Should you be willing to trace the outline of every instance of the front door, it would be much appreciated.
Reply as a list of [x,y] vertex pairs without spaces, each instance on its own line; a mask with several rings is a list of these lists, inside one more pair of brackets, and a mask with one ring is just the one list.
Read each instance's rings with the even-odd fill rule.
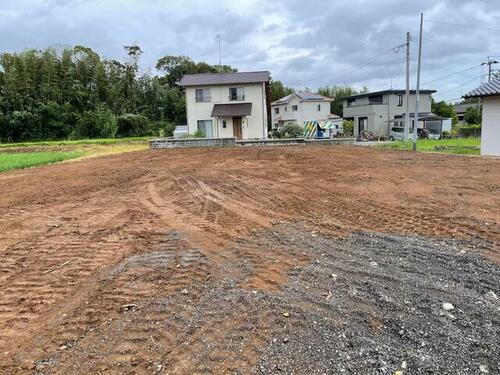
[[241,140],[242,138],[242,118],[240,117],[233,117],[233,136],[237,138],[235,139]]
[[359,135],[363,133],[363,132],[367,130],[367,117],[359,117],[358,122],[358,133]]

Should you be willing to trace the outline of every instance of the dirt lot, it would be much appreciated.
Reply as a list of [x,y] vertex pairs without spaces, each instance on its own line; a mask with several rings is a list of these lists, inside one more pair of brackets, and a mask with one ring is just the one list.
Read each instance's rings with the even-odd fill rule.
[[[392,374],[399,369],[405,374],[439,373],[454,374],[500,373],[500,303],[491,292],[500,297],[500,160],[346,147],[295,147],[281,148],[251,148],[141,151],[0,174],[0,374],[205,374],[209,373]],[[455,309],[446,311],[442,302],[452,303]]]

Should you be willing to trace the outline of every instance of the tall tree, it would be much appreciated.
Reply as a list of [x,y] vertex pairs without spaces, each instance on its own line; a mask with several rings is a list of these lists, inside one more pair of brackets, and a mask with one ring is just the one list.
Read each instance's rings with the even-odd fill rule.
[[[343,117],[343,99],[348,96],[352,95],[357,94],[356,90],[349,86],[335,85],[337,86],[328,86],[318,89],[317,94],[332,98],[333,100],[331,103],[331,113]],[[365,87],[362,89],[367,91],[369,90]]]
[[271,101],[275,101],[288,95],[292,94],[295,90],[292,88],[285,86],[281,81],[277,80],[272,80],[270,84],[271,92]]

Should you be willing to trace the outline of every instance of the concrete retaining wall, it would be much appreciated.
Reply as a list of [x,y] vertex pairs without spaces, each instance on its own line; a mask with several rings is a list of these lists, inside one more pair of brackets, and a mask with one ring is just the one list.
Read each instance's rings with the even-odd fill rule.
[[156,139],[149,142],[151,148],[173,148],[196,147],[222,147],[235,146],[236,138],[186,138],[184,139]]
[[306,139],[306,144],[313,145],[330,145],[349,144],[354,144],[355,140],[355,138],[326,138],[324,139]]
[[291,145],[305,145],[305,138],[288,138],[286,139],[269,139],[247,140],[240,140],[236,141],[236,145],[241,146],[268,146]]
[[353,138],[316,139],[293,138],[283,139],[265,139],[243,140],[236,140],[236,138],[200,138],[166,139],[158,139],[150,140],[150,148],[172,148],[195,147],[220,147],[243,146],[273,146],[296,145],[328,145],[349,144],[353,144],[355,139]]

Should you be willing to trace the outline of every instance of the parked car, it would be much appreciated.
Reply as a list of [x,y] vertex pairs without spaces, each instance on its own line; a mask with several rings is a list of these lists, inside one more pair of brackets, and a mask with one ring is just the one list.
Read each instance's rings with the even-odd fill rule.
[[[392,127],[390,133],[389,139],[392,141],[396,140],[403,141],[404,139],[404,128],[402,127]],[[418,139],[423,139],[430,138],[429,136],[430,132],[426,129],[421,128],[417,128],[417,133]],[[413,129],[410,129],[409,134],[409,140],[413,140]],[[436,138],[431,138],[434,139]]]

